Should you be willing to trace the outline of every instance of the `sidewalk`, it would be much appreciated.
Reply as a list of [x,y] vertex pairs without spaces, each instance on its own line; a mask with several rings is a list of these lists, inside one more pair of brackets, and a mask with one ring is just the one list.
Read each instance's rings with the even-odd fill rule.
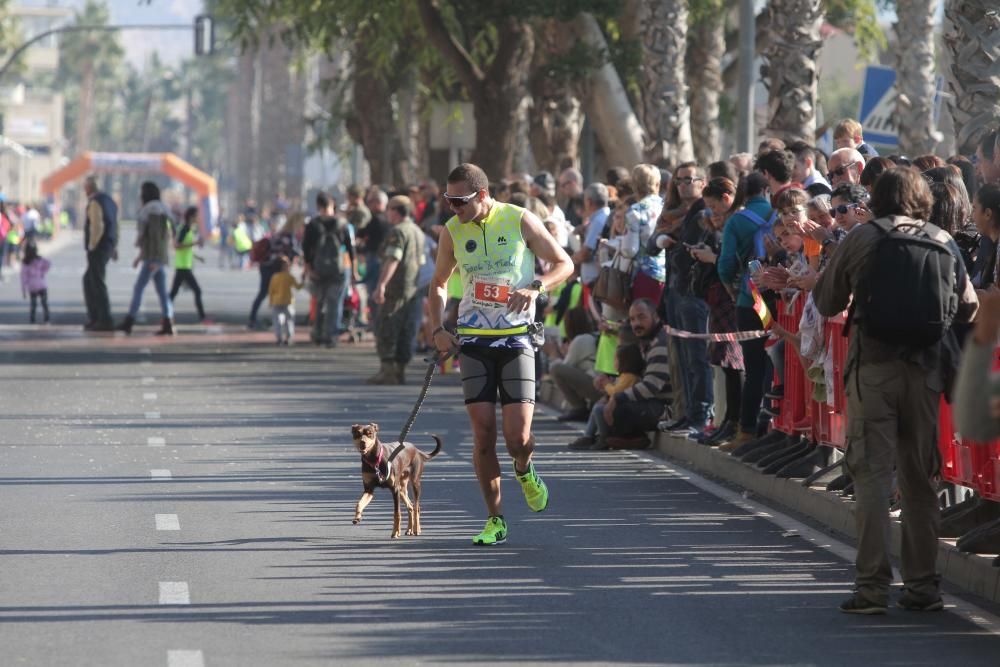
[[[766,502],[816,521],[830,533],[855,540],[854,500],[826,491],[822,484],[804,487],[801,479],[779,479],[712,447],[704,446],[685,439],[658,433],[654,435],[654,451],[672,463],[743,490]],[[992,565],[995,555],[968,554],[958,551],[955,539],[940,539],[937,564],[944,581],[956,587],[993,602],[1000,602],[1000,568]],[[550,382],[542,381],[541,402],[557,411],[563,401],[557,388]],[[900,558],[900,519],[893,519],[891,542],[893,557]]]

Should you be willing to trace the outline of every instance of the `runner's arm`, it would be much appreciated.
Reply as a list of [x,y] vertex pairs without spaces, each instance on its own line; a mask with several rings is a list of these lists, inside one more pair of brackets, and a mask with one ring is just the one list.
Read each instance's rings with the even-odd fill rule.
[[432,332],[438,329],[442,324],[445,306],[447,302],[447,284],[457,264],[454,254],[453,240],[450,233],[445,228],[439,236],[435,270],[429,287],[428,304],[428,317]]
[[522,236],[531,251],[541,260],[549,264],[550,269],[539,278],[543,285],[545,291],[550,291],[567,280],[573,274],[574,270],[572,259],[545,228],[539,218],[529,211],[525,211],[521,223]]

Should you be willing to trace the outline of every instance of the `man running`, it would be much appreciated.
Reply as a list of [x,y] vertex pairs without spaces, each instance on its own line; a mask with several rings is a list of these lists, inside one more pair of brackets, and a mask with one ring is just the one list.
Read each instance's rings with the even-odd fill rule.
[[[455,215],[446,222],[447,233],[441,233],[435,271],[430,287],[429,310],[434,345],[441,354],[459,348],[463,390],[474,437],[474,467],[489,515],[484,530],[472,540],[476,545],[493,545],[506,541],[507,529],[501,506],[500,466],[496,452],[497,424],[495,404],[500,395],[503,437],[530,510],[541,513],[548,505],[548,490],[530,462],[535,443],[531,431],[536,384],[534,350],[528,329],[535,321],[535,302],[538,295],[564,282],[574,272],[571,259],[546,230],[538,217],[523,208],[491,199],[488,178],[480,167],[466,162],[449,173],[445,198]],[[447,331],[442,325],[448,281],[457,265],[464,285],[456,332]],[[549,269],[538,279],[533,275],[536,255]]]

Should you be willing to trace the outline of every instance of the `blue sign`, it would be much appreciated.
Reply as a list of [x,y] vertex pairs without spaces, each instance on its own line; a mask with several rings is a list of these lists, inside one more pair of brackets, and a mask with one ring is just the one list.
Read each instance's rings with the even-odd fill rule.
[[[866,68],[858,118],[863,128],[864,138],[866,142],[892,147],[898,146],[898,134],[895,117],[896,107],[896,72],[893,68],[871,65]],[[943,81],[941,77],[937,77],[934,104],[934,120],[936,125],[939,114]]]

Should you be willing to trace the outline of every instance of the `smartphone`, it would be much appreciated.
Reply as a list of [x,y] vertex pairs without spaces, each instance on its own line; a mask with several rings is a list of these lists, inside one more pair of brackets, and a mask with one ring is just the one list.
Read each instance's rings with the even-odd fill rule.
[[749,261],[747,265],[749,271],[751,275],[755,275],[763,271],[763,266],[759,259],[754,259]]

